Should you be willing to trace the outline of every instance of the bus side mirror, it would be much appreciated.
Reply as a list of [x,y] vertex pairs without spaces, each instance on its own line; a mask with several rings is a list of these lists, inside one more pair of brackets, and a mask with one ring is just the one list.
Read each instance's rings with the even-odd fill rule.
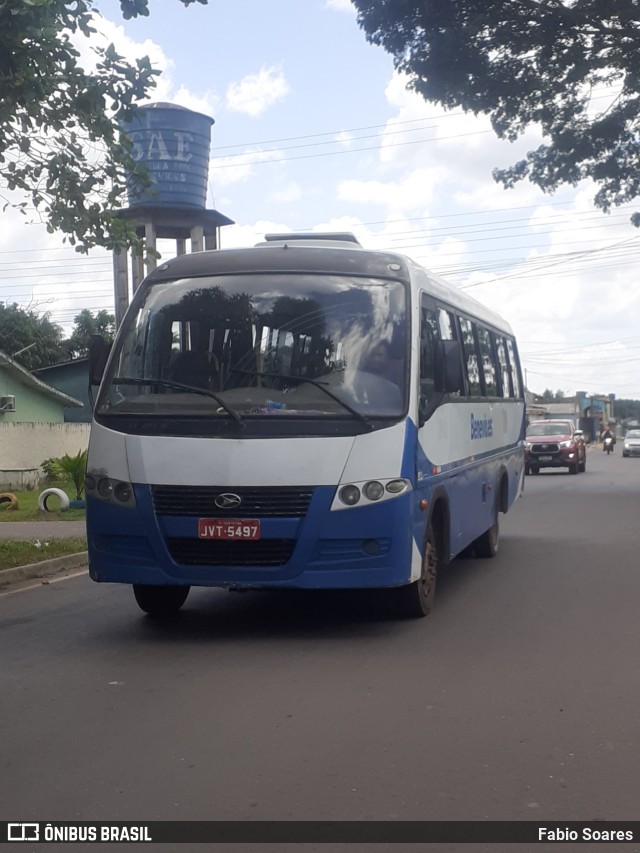
[[437,350],[435,385],[436,391],[443,393],[451,393],[462,392],[464,388],[462,369],[461,349],[458,341],[440,341]]
[[91,335],[89,343],[89,383],[90,387],[99,385],[102,379],[107,360],[111,349],[112,344],[107,342],[101,335]]

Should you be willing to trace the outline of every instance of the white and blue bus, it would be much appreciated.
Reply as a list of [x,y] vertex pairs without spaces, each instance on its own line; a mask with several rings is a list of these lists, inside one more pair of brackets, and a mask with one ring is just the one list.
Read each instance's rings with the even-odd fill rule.
[[94,406],[86,479],[87,526],[90,576],[96,581],[132,584],[138,605],[149,614],[164,615],[180,609],[192,586],[238,589],[315,589],[386,588],[400,615],[423,616],[431,610],[438,571],[464,550],[490,558],[498,548],[499,518],[515,501],[523,484],[525,403],[516,343],[512,330],[500,316],[401,255],[363,249],[351,234],[270,235],[255,247],[185,254],[159,266],[139,286],[108,356],[102,340],[94,339],[90,357],[91,382],[101,385]]

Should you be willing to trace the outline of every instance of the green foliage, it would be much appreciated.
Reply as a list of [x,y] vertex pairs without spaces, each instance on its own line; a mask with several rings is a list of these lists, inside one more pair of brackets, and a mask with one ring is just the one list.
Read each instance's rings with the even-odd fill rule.
[[94,315],[89,309],[84,309],[74,318],[75,326],[68,340],[63,339],[61,327],[51,322],[47,313],[39,317],[35,311],[24,309],[17,304],[7,305],[0,302],[0,350],[13,357],[16,352],[15,361],[28,370],[34,370],[88,354],[88,342],[91,334],[101,334],[106,340],[112,340],[115,332],[115,317],[106,310],[100,310]]
[[623,420],[633,420],[640,421],[640,401],[629,399],[616,399],[614,405],[614,410],[617,418]]
[[41,316],[31,310],[26,310],[15,303],[11,305],[0,303],[0,349],[10,356],[24,349],[15,359],[20,364],[30,370],[56,363],[62,359],[60,345],[62,338],[62,329],[50,321],[48,313]]
[[[539,125],[547,141],[508,169],[494,170],[494,178],[509,188],[525,177],[547,192],[590,177],[599,188],[594,203],[605,212],[640,195],[640,8],[637,0],[470,0],[352,0],[368,40],[386,49],[394,58],[395,67],[409,76],[411,88],[431,102],[489,116],[497,136],[513,142],[530,125]],[[621,88],[618,96],[602,110],[595,98],[613,86]],[[640,225],[640,212],[632,216],[633,224]]]
[[42,464],[46,476],[55,479],[68,479],[73,482],[76,492],[76,500],[81,500],[84,489],[84,485],[87,457],[87,450],[79,451],[76,456],[71,456],[67,454],[61,457],[47,460]]
[[[133,223],[117,217],[117,209],[125,204],[126,174],[132,174],[140,187],[148,186],[148,174],[132,159],[130,143],[119,133],[119,123],[133,118],[137,106],[155,87],[157,74],[147,56],[130,64],[112,46],[93,50],[98,55],[95,70],[85,71],[80,64],[80,52],[73,42],[83,37],[89,39],[95,31],[92,14],[97,11],[94,0],[14,0],[0,3],[0,188],[13,192],[4,203],[25,213],[34,206],[50,232],[60,231],[71,244],[84,253],[94,245],[110,248],[140,247]],[[121,9],[125,18],[148,14],[148,0],[121,0]],[[181,0],[185,5],[208,0]]]
[[43,461],[40,466],[43,472],[43,476],[45,483],[50,484],[54,483],[57,479],[57,475],[55,474],[56,460],[55,458],[50,458]]
[[562,402],[565,398],[565,393],[561,390],[557,390],[554,394],[553,390],[546,388],[542,395],[542,400],[545,402]]
[[98,334],[108,341],[113,340],[115,333],[115,316],[104,309],[97,312],[95,317],[89,309],[84,309],[74,318],[75,328],[69,339],[64,342],[64,348],[71,357],[84,357],[88,355],[91,335]]

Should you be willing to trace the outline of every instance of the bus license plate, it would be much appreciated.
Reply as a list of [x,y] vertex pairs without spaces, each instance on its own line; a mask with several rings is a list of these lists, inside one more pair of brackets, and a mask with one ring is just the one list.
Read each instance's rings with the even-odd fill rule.
[[198,537],[204,539],[245,540],[256,540],[260,539],[260,521],[252,519],[251,520],[241,519],[217,519],[201,518],[199,520]]
[[544,462],[552,461],[552,456],[540,456],[539,459],[539,461]]

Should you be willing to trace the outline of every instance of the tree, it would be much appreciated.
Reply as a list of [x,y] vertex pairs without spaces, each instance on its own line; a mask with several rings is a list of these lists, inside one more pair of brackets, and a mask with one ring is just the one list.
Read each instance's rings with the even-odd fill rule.
[[[636,0],[510,0],[352,0],[358,11],[358,21],[370,42],[380,45],[393,56],[396,68],[410,77],[410,87],[427,99],[443,106],[488,115],[498,137],[513,141],[530,125],[538,125],[547,141],[511,167],[493,172],[495,179],[510,188],[525,177],[545,191],[553,191],[563,184],[576,185],[580,180],[591,177],[599,187],[594,203],[605,212],[640,195],[640,9]],[[599,109],[597,97],[608,90],[612,95],[605,109]],[[632,223],[640,226],[640,213],[633,213]]]
[[622,420],[633,420],[640,421],[640,401],[629,399],[615,399],[615,413],[618,418]]
[[62,328],[51,322],[48,313],[40,316],[33,311],[24,309],[15,303],[11,305],[0,303],[0,349],[27,369],[30,370],[56,363],[61,360],[62,351],[60,347],[62,339]]
[[[97,245],[111,249],[139,245],[133,224],[117,217],[116,208],[122,207],[128,173],[139,186],[148,186],[147,171],[135,165],[128,140],[120,135],[118,123],[133,118],[137,105],[155,85],[156,72],[146,56],[130,65],[111,45],[103,49],[93,48],[98,57],[95,70],[85,71],[79,64],[80,53],[71,39],[91,36],[95,31],[92,22],[96,0],[15,0],[0,3],[0,189],[18,192],[5,197],[5,207],[12,206],[26,213],[30,202],[52,231],[58,230],[81,252]],[[148,0],[119,0],[124,18],[148,15]],[[208,0],[181,0],[186,5],[195,2],[206,4]]]
[[113,340],[115,333],[115,316],[104,309],[98,311],[95,317],[89,309],[83,309],[74,319],[75,326],[71,336],[61,345],[70,357],[83,357],[88,355],[90,336],[97,333],[107,340]]
[[75,326],[69,338],[65,340],[63,336],[63,329],[51,321],[48,313],[40,316],[34,311],[25,309],[16,304],[6,305],[0,302],[0,349],[28,370],[34,370],[88,354],[88,342],[91,334],[99,334],[108,340],[112,340],[115,333],[115,316],[104,309],[97,312],[95,317],[89,309],[83,309],[74,319]]
[[564,391],[560,390],[556,390],[555,393],[550,389],[546,388],[542,395],[543,402],[562,402],[565,398]]

